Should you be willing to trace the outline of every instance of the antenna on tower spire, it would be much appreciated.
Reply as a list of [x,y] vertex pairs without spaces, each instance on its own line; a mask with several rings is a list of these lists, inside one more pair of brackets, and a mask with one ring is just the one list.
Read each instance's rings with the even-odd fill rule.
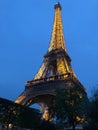
[[61,11],[62,8],[60,2],[57,2],[54,7],[55,9],[60,8]]

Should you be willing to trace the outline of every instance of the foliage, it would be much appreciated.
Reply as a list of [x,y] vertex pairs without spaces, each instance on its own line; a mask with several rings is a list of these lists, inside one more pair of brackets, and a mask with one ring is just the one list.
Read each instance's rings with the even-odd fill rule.
[[25,128],[37,128],[40,120],[40,112],[38,110],[31,108],[23,106],[19,104],[17,104],[11,101],[4,99],[0,98],[0,122],[4,123],[5,124],[14,124],[12,125],[17,126]]
[[86,129],[91,130],[98,130],[98,90],[96,90],[92,98],[89,103],[89,106],[88,117],[87,121],[84,127],[84,130],[88,130]]
[[68,123],[68,125],[72,126],[73,128],[74,130],[75,128],[75,126],[79,123],[81,122],[79,121],[83,121],[86,115],[85,113],[86,113],[85,109],[88,103],[88,99],[86,94],[84,90],[83,89],[78,87],[79,86],[74,86],[76,87],[71,87],[66,89],[62,89],[56,90],[56,98],[51,108],[50,109],[50,113],[59,120],[63,122]]
[[55,125],[51,122],[49,120],[45,121],[47,120],[42,120],[40,124],[39,130],[56,130]]

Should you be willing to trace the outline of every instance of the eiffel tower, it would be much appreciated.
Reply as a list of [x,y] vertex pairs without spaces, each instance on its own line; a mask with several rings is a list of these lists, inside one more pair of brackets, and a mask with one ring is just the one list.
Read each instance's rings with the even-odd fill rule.
[[40,105],[42,109],[43,105],[44,103],[44,106],[50,106],[55,98],[55,89],[60,89],[76,86],[80,87],[85,93],[85,89],[83,86],[79,81],[75,75],[75,74],[71,66],[71,59],[68,54],[66,50],[66,45],[65,43],[63,30],[61,12],[62,8],[59,2],[54,7],[55,10],[53,27],[52,34],[47,54],[44,55],[44,59],[41,66],[39,70],[33,79],[34,80],[31,80],[27,81],[25,88],[25,89],[16,100],[15,102],[20,104],[29,106],[35,103],[41,104]]

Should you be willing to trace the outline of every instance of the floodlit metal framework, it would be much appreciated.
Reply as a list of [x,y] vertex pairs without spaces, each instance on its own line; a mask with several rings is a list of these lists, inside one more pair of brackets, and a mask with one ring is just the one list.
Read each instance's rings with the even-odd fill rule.
[[33,80],[27,81],[27,83],[25,87],[25,89],[21,95],[17,98],[15,102],[18,103],[25,105],[30,105],[34,103],[36,103],[40,104],[41,108],[43,106],[43,102],[46,106],[52,105],[51,104],[55,97],[55,93],[54,90],[58,88],[60,89],[67,88],[73,86],[78,86],[84,90],[85,91],[84,87],[83,86],[76,77],[74,72],[71,66],[71,59],[67,53],[65,43],[63,29],[62,23],[61,12],[62,9],[60,3],[57,3],[54,8],[55,8],[54,21],[53,27],[52,34],[48,50],[47,54],[44,55],[44,59],[41,66],[39,70],[35,76]]

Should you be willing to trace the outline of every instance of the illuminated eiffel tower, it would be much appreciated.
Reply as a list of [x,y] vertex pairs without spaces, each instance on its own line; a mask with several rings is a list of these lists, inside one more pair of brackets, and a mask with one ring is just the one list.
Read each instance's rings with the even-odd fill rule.
[[47,54],[44,55],[44,59],[41,66],[39,70],[33,79],[34,80],[27,81],[27,83],[25,87],[25,89],[21,95],[17,98],[15,102],[20,104],[29,106],[35,103],[38,103],[42,107],[43,104],[49,107],[52,103],[55,97],[55,89],[60,89],[76,86],[80,87],[85,93],[85,90],[83,86],[76,77],[74,72],[71,66],[71,59],[68,54],[66,50],[66,46],[64,38],[63,28],[62,24],[61,11],[62,9],[60,3],[57,3],[54,7],[55,11],[54,18],[54,22],[53,26],[52,35],[50,42],[49,48],[48,49]]

